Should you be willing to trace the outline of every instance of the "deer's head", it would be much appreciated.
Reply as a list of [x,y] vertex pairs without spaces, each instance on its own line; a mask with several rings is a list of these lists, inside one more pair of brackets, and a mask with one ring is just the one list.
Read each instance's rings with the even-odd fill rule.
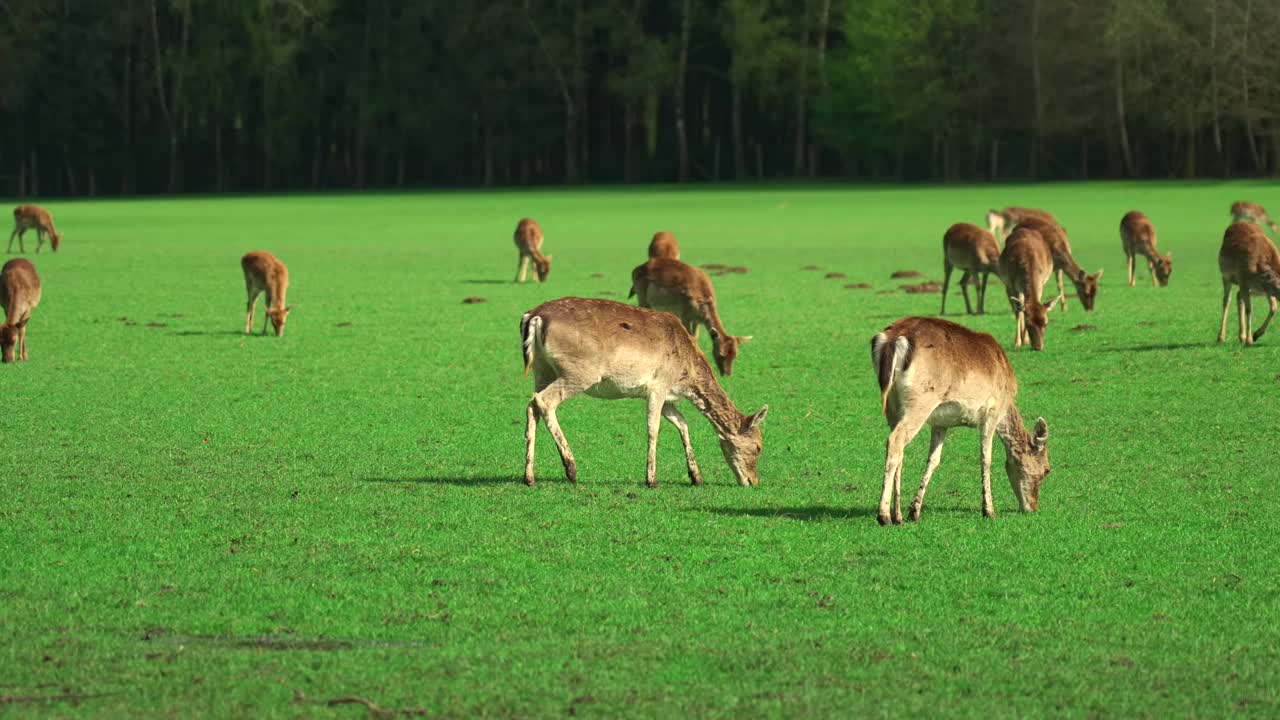
[[534,258],[534,270],[535,278],[540,282],[545,281],[550,270],[551,266],[552,256],[547,255],[539,258]]
[[712,330],[713,350],[713,357],[721,375],[725,377],[731,376],[733,365],[737,358],[740,344],[752,340],[753,336],[741,336],[721,335]]
[[758,486],[758,461],[762,448],[762,434],[760,426],[770,409],[766,405],[754,414],[743,416],[738,428],[730,428],[722,432],[717,429],[720,444],[726,460],[740,485],[754,487]]
[[1058,301],[1056,297],[1047,307],[1034,298],[1029,302],[1025,302],[1011,295],[1010,301],[1015,313],[1024,313],[1024,324],[1028,340],[1033,350],[1039,351],[1044,349],[1045,333],[1049,319],[1049,314]]
[[1098,282],[1104,271],[1100,269],[1098,272],[1092,275],[1085,275],[1080,283],[1076,283],[1076,287],[1079,298],[1086,311],[1091,311],[1093,310],[1098,290]]
[[1172,270],[1171,255],[1171,251],[1166,253],[1162,256],[1158,256],[1152,260],[1153,271],[1160,286],[1167,286]]
[[51,232],[49,237],[50,237],[51,250],[54,252],[58,252],[62,238],[60,234],[55,232]]
[[1034,512],[1038,510],[1040,489],[1044,479],[1050,473],[1050,467],[1047,450],[1048,429],[1046,421],[1041,416],[1036,422],[1028,443],[1022,447],[1013,447],[1006,457],[1006,471],[1021,510],[1025,512]]
[[272,325],[276,336],[279,337],[283,336],[288,315],[291,310],[292,306],[287,306],[282,308],[276,307],[267,310],[267,314],[270,319]]

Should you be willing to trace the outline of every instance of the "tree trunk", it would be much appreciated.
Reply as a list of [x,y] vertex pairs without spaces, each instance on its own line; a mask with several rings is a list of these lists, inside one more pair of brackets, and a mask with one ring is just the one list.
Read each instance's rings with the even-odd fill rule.
[[686,105],[686,80],[692,9],[690,0],[682,0],[680,47],[674,96],[676,129],[678,146],[678,182],[684,183],[689,181],[689,155],[685,113]]
[[748,174],[745,159],[742,128],[742,101],[740,84],[736,81],[731,79],[731,118],[735,176],[739,180],[746,178]]
[[1210,0],[1210,75],[1212,114],[1212,132],[1215,150],[1220,165],[1222,161],[1223,148],[1221,131],[1219,93],[1217,73],[1218,60],[1217,37],[1217,0]]
[[[1255,172],[1260,172],[1262,167],[1262,160],[1257,147],[1253,129],[1251,105],[1249,87],[1250,73],[1246,70],[1240,78],[1243,100],[1242,113],[1243,111],[1245,136]],[[1249,58],[1248,43],[1250,30],[1251,8],[1251,2],[1246,2],[1242,38],[1242,58]]]
[[[155,71],[157,95],[163,119],[168,132],[169,148],[169,173],[167,191],[172,194],[178,191],[178,176],[180,167],[178,130],[176,118],[177,105],[180,101],[181,81],[182,73],[177,73],[174,81],[173,102],[168,99],[164,79],[164,62],[159,43],[157,0],[151,0],[151,21],[152,37],[155,56]],[[190,24],[190,2],[184,4],[183,17],[182,51],[185,56]]]
[[1128,177],[1133,177],[1135,173],[1134,162],[1127,131],[1125,101],[1123,60],[1117,55],[1114,71],[1115,106],[1117,117],[1121,155],[1125,172]]
[[[133,23],[128,23],[123,66],[122,91],[122,143],[120,190],[122,195],[132,193],[132,168],[133,164],[132,151],[132,70],[134,27]],[[127,0],[126,5],[130,14],[132,10],[132,0]]]
[[809,58],[808,45],[810,38],[811,27],[807,11],[807,1],[804,5],[802,37],[799,45],[801,56],[796,86],[794,123],[795,127],[795,134],[793,146],[793,161],[792,172],[794,176],[799,177],[804,174],[806,135],[806,106],[809,86],[808,69]]
[[1044,124],[1044,95],[1042,85],[1040,61],[1040,0],[1032,0],[1031,19],[1031,67],[1033,91],[1034,121],[1033,135],[1029,153],[1029,175],[1032,180],[1038,179],[1039,163]]
[[624,113],[622,144],[623,160],[623,183],[631,183],[633,179],[633,144],[635,107],[633,101],[628,101],[625,106]]

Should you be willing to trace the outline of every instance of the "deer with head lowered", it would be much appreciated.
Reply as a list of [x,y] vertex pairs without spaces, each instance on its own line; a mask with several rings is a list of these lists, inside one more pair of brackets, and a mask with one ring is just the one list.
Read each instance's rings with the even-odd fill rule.
[[878,519],[881,525],[902,523],[901,482],[904,449],[926,424],[931,428],[930,447],[926,468],[909,516],[912,521],[919,521],[928,484],[940,461],[946,433],[955,426],[973,427],[979,430],[982,486],[982,513],[989,518],[995,517],[990,474],[992,439],[998,434],[1006,449],[1006,472],[1022,512],[1038,511],[1040,486],[1050,470],[1047,449],[1048,429],[1044,418],[1038,418],[1031,433],[1025,427],[1014,400],[1019,387],[1005,352],[993,337],[941,319],[910,317],[895,322],[872,339],[872,359],[881,391],[882,411],[890,426]]
[[1043,289],[1053,271],[1052,257],[1048,245],[1037,231],[1025,226],[1018,226],[1009,237],[1000,257],[999,272],[1008,293],[1017,326],[1014,347],[1020,349],[1025,339],[1035,351],[1042,350],[1049,313],[1058,299],[1045,306],[1041,300]]
[[15,238],[19,241],[20,252],[26,253],[22,238],[27,230],[35,230],[37,235],[37,242],[36,253],[39,253],[47,236],[54,252],[58,251],[62,237],[55,229],[51,213],[42,207],[27,204],[18,206],[13,210],[14,228],[9,241],[8,252],[12,253],[12,245]]
[[[1264,335],[1280,304],[1280,251],[1260,227],[1253,222],[1234,222],[1225,232],[1218,259],[1223,285],[1223,308],[1218,342],[1224,342],[1226,334],[1231,286],[1238,286],[1239,339],[1243,345],[1252,345]],[[1256,332],[1252,331],[1252,310],[1251,293],[1257,291],[1268,297],[1270,312]]]
[[1258,203],[1243,201],[1236,201],[1231,205],[1230,210],[1233,222],[1246,221],[1268,226],[1273,233],[1280,230],[1276,223],[1272,221],[1264,207]]
[[525,282],[530,264],[532,263],[534,280],[538,282],[545,281],[550,270],[552,257],[548,255],[544,256],[540,253],[543,241],[543,234],[537,222],[530,218],[523,218],[518,223],[514,233],[514,242],[519,252],[518,270],[515,281],[521,283]]
[[940,313],[944,315],[950,278],[954,268],[960,268],[963,272],[960,282],[967,314],[975,314],[969,297],[968,282],[972,278],[975,283],[977,298],[977,314],[985,314],[985,299],[990,273],[998,272],[1000,251],[992,233],[969,223],[956,223],[949,228],[944,236],[944,279],[942,293],[942,305]]
[[1055,302],[1060,304],[1061,310],[1066,312],[1067,306],[1063,283],[1063,273],[1067,275],[1076,289],[1079,298],[1086,311],[1091,311],[1094,307],[1098,290],[1098,282],[1103,273],[1101,269],[1093,275],[1086,274],[1074,259],[1065,228],[1058,224],[1037,216],[1027,216],[1018,225],[1037,231],[1049,247],[1057,282],[1058,294]]
[[1128,285],[1132,288],[1135,284],[1135,268],[1136,256],[1141,255],[1146,258],[1153,286],[1167,286],[1172,270],[1171,251],[1162,255],[1156,250],[1156,231],[1149,219],[1141,212],[1134,210],[1123,216],[1120,226],[1122,245],[1127,259]]
[[16,360],[27,361],[28,357],[26,342],[26,329],[32,312],[41,300],[41,285],[33,264],[26,259],[14,259],[7,262],[0,271],[0,306],[4,311],[4,323],[0,327],[0,351],[3,363],[12,363]]
[[731,336],[725,329],[719,317],[714,289],[706,272],[681,261],[667,258],[655,258],[632,270],[633,284],[629,296],[637,296],[640,307],[670,312],[678,317],[696,342],[699,326],[705,325],[710,332],[713,345],[713,356],[720,373],[728,378],[731,374],[741,343],[751,340],[753,336]]
[[659,258],[679,259],[679,248],[674,235],[670,232],[666,231],[660,231],[654,234],[648,249],[648,256],[650,259]]
[[286,298],[289,282],[288,270],[284,263],[268,251],[251,251],[243,256],[241,262],[248,296],[246,314],[245,334],[251,334],[257,297],[265,291],[265,313],[262,334],[267,333],[267,320],[269,319],[277,337],[283,336],[288,315],[292,307],[287,305]]
[[749,416],[739,412],[720,386],[701,352],[679,320],[673,315],[607,300],[566,297],[543,304],[522,315],[520,331],[526,373],[533,371],[535,392],[527,408],[525,484],[534,486],[535,441],[538,419],[544,421],[558,448],[568,481],[577,482],[576,462],[557,420],[556,411],[561,403],[579,393],[602,399],[644,398],[648,406],[648,447],[646,485],[657,487],[655,464],[659,425],[663,416],[677,428],[684,447],[689,477],[695,486],[703,483],[690,442],[687,422],[674,403],[685,398],[708,419],[718,437],[722,452],[740,486],[758,486],[758,459],[762,449],[761,425],[768,411],[767,405]]

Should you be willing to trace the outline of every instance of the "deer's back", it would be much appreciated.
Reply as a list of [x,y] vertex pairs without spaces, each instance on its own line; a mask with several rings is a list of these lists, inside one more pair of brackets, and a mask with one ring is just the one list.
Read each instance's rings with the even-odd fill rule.
[[998,406],[1018,393],[1016,378],[1006,353],[994,337],[939,318],[907,317],[889,326],[883,332],[886,351],[891,351],[900,336],[908,340],[907,356],[902,367],[901,391],[907,396],[929,394],[939,401],[954,401],[973,407],[987,407],[994,398]]
[[1127,213],[1123,216],[1120,226],[1122,241],[1126,250],[1149,248],[1154,248],[1155,242],[1155,235],[1154,226],[1142,212],[1134,210]]
[[1253,277],[1266,274],[1280,274],[1280,252],[1262,229],[1252,222],[1233,222],[1225,231],[1222,245],[1219,254],[1219,267],[1224,277],[1237,283],[1246,282]]
[[19,258],[8,261],[0,271],[0,304],[8,311],[14,310],[15,304],[19,313],[28,311],[39,303],[41,295],[41,286],[34,265],[26,259]]
[[29,227],[50,227],[52,224],[51,215],[48,211],[41,207],[36,205],[25,204],[15,207],[13,212],[14,218],[17,224]]
[[514,241],[517,247],[523,250],[540,250],[543,238],[542,232],[536,221],[530,218],[523,218],[518,223],[514,235]]
[[1236,201],[1231,206],[1231,212],[1234,217],[1241,218],[1260,219],[1265,218],[1267,214],[1264,208],[1260,204],[1247,201]]
[[1048,279],[1053,269],[1053,258],[1048,244],[1039,231],[1021,225],[1010,236],[1001,255],[1000,262],[1000,272],[1002,279],[1011,291],[1019,291],[1030,294],[1038,293]]
[[246,276],[264,286],[269,285],[277,287],[288,286],[288,273],[285,264],[268,251],[252,251],[243,255],[241,263]]
[[694,307],[714,297],[714,292],[709,276],[701,269],[671,258],[655,258],[636,268],[633,272],[633,284],[643,304],[656,308]]
[[667,231],[658,231],[653,237],[649,246],[648,254],[651,259],[656,258],[663,258],[678,259],[679,255],[679,247],[673,234]]
[[944,236],[944,253],[952,265],[966,269],[976,269],[976,266],[995,266],[999,261],[1000,250],[991,232],[970,223],[956,223],[950,227]]
[[1002,211],[1005,217],[1014,224],[1019,224],[1027,220],[1035,219],[1056,225],[1058,224],[1056,217],[1048,211],[1036,208],[1031,208],[1015,206],[1011,206],[1006,208]]

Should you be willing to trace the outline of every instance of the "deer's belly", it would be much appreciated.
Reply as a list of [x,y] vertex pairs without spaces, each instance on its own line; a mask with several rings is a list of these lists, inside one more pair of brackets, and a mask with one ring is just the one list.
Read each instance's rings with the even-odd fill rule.
[[953,401],[949,401],[941,404],[934,409],[928,420],[929,425],[935,427],[978,426],[982,408],[975,403],[969,403]]
[[584,391],[588,395],[595,398],[606,399],[639,398],[648,396],[647,388],[643,385],[630,383],[618,379],[606,378],[597,383]]

